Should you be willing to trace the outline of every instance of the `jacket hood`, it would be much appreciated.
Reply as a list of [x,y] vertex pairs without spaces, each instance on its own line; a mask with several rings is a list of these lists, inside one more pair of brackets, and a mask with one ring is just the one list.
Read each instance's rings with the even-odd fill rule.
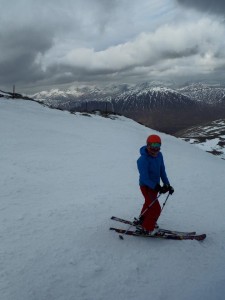
[[149,155],[147,151],[147,146],[142,146],[140,149],[140,155],[143,155],[148,156]]

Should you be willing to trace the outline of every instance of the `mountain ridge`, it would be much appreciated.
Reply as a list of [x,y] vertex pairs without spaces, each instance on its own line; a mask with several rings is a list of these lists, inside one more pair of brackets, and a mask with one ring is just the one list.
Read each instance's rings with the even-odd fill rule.
[[[193,83],[177,88],[173,86],[168,84],[166,85],[161,82],[156,82],[145,82],[140,84],[134,85],[123,84],[117,85],[110,85],[105,87],[89,86],[79,87],[75,87],[65,90],[56,89],[52,89],[49,91],[44,91],[31,95],[31,98],[35,99],[40,101],[45,99],[60,100],[61,97],[69,99],[69,97],[79,100],[80,96],[82,101],[85,95],[89,99],[88,95],[109,97],[113,95],[114,97],[124,93],[135,93],[137,94],[141,92],[143,93],[152,90],[165,91],[172,91],[187,96],[192,99],[197,101],[201,101],[205,100],[205,102],[212,104],[211,96],[215,93],[215,97],[213,99],[217,102],[224,98],[225,94],[225,87],[218,85],[210,85],[202,83]],[[206,97],[204,98],[200,97],[204,94]],[[95,100],[100,100],[98,99],[92,99]]]
[[[225,88],[212,87],[205,84],[191,84],[185,87],[179,88],[173,88],[171,84],[162,85],[163,83],[153,81],[134,85],[120,84],[122,85],[114,85],[102,88],[96,86],[90,87],[82,87],[63,91],[57,90],[52,90],[49,94],[45,92],[33,95],[36,100],[52,107],[73,112],[80,111],[90,112],[96,110],[121,114],[154,129],[168,133],[173,134],[185,128],[225,117]],[[215,88],[217,92],[214,98],[211,97]]]

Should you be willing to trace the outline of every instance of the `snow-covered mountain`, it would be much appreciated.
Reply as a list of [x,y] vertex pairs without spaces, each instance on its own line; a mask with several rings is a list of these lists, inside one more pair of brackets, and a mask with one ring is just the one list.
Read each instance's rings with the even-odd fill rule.
[[[163,107],[163,106],[167,107],[172,104],[176,106],[176,103],[189,104],[191,100],[187,97],[179,93],[172,89],[164,87],[145,87],[145,89],[142,85],[137,88],[133,88],[128,91],[118,95],[113,101],[116,103],[123,102],[122,106],[125,105],[130,111],[134,107],[139,110],[139,109],[144,110],[148,107],[148,108]],[[123,109],[126,110],[128,109]]]
[[190,125],[198,121],[200,115],[202,116],[201,104],[200,105],[186,96],[181,94],[170,88],[161,87],[143,88],[138,89],[134,89],[120,95],[119,95],[112,100],[114,111],[131,118],[149,127],[168,133],[173,133]]
[[65,91],[53,90],[48,93],[45,92],[33,95],[34,99],[42,102],[51,107],[58,108],[64,110],[68,110],[72,112],[81,111],[91,111],[96,110],[114,112],[131,118],[145,125],[164,132],[173,134],[180,130],[193,126],[225,117],[225,100],[224,96],[225,92],[225,88],[213,87],[201,84],[194,84],[178,89],[171,88],[172,84],[167,83],[167,87],[159,82],[147,82],[140,84],[131,86],[127,85],[110,86],[102,88],[96,87],[83,87]]
[[182,131],[176,134],[176,136],[180,137],[184,140],[189,142],[206,151],[213,154],[225,159],[225,119],[219,119],[221,120],[216,120],[206,124],[199,126],[195,126]]
[[204,112],[202,114],[202,105],[186,96],[170,88],[161,86],[156,86],[155,82],[131,86],[123,85],[100,89],[95,87],[92,89],[79,89],[79,95],[77,89],[72,98],[68,92],[61,97],[61,92],[52,91],[46,99],[43,99],[43,94],[33,95],[34,98],[49,106],[63,110],[67,110],[72,112],[81,111],[86,111],[90,112],[94,110],[106,111],[113,112],[117,114],[122,114],[148,126],[168,133],[172,133],[194,124],[199,121],[200,115],[206,122],[208,119],[208,115]]
[[114,96],[122,93],[130,89],[131,88],[129,85],[125,84],[122,84],[118,85],[112,85],[104,87],[90,86],[88,86],[74,87],[66,90],[52,89],[49,91],[43,91],[39,93],[33,94],[31,97],[36,100],[46,102],[44,101],[49,101],[48,103],[52,103],[50,101],[62,101],[66,99],[66,100],[73,101],[94,101],[98,100],[101,101],[110,96]]
[[[74,299],[109,300],[143,300],[147,299],[188,300],[223,300],[225,292],[225,274],[224,183],[224,161],[174,137],[154,131],[123,117],[118,117],[114,120],[97,116],[87,117],[79,113],[73,114],[50,109],[32,101],[0,99],[0,140],[4,141],[1,146],[0,215],[0,235],[1,239],[0,254],[0,282],[1,300],[70,300]],[[163,141],[162,148],[168,176],[176,192],[169,198],[159,220],[159,225],[166,228],[185,230],[196,230],[200,233],[207,233],[205,242],[159,240],[131,237],[127,237],[121,242],[117,234],[108,230],[111,225],[117,226],[109,219],[113,214],[129,219],[139,214],[143,201],[139,188],[136,161],[139,155],[139,149],[145,142],[147,136],[153,133],[159,133]],[[162,195],[161,204],[166,199]]]
[[164,93],[168,90],[175,92],[176,91],[180,96],[184,95],[193,100],[210,104],[215,104],[220,103],[224,101],[225,93],[225,87],[218,85],[211,85],[200,83],[192,83],[181,88],[174,88],[172,82],[166,82],[153,81],[151,82],[146,82],[141,84],[133,85],[124,84],[116,85],[110,85],[105,87],[89,86],[79,87],[75,87],[63,91],[58,89],[53,89],[49,91],[44,91],[30,96],[35,99],[40,101],[53,100],[89,100],[87,101],[96,100],[106,100],[104,99],[110,96],[114,98],[124,93],[127,94],[132,94],[147,93],[152,90],[158,90],[159,94],[161,91]]
[[219,85],[212,86],[205,84],[199,83],[195,83],[178,89],[178,93],[179,92],[187,96],[196,101],[207,103],[212,105],[219,104],[223,103],[225,106],[225,87],[217,86]]

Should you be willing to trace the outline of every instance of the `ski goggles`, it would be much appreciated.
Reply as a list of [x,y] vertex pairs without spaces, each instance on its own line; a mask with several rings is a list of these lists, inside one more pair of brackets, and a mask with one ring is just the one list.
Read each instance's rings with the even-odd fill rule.
[[161,146],[161,143],[149,143],[148,142],[147,147],[154,151],[159,151]]

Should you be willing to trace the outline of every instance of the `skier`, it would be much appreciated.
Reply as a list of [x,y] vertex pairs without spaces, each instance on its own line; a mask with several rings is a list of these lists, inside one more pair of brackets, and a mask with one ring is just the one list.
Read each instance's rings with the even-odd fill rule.
[[[160,215],[161,211],[161,207],[159,203],[158,198],[154,203],[149,209],[147,209],[150,204],[157,198],[158,193],[164,193],[168,192],[172,195],[174,191],[173,187],[171,186],[166,174],[164,162],[162,153],[160,152],[161,144],[161,138],[157,135],[150,135],[146,140],[147,145],[140,148],[141,157],[137,160],[137,164],[140,176],[139,179],[140,188],[145,200],[145,202],[141,211],[141,217],[139,223],[138,230],[145,233],[153,235],[157,234],[158,228],[157,221]],[[160,184],[160,177],[164,185],[162,187]]]

